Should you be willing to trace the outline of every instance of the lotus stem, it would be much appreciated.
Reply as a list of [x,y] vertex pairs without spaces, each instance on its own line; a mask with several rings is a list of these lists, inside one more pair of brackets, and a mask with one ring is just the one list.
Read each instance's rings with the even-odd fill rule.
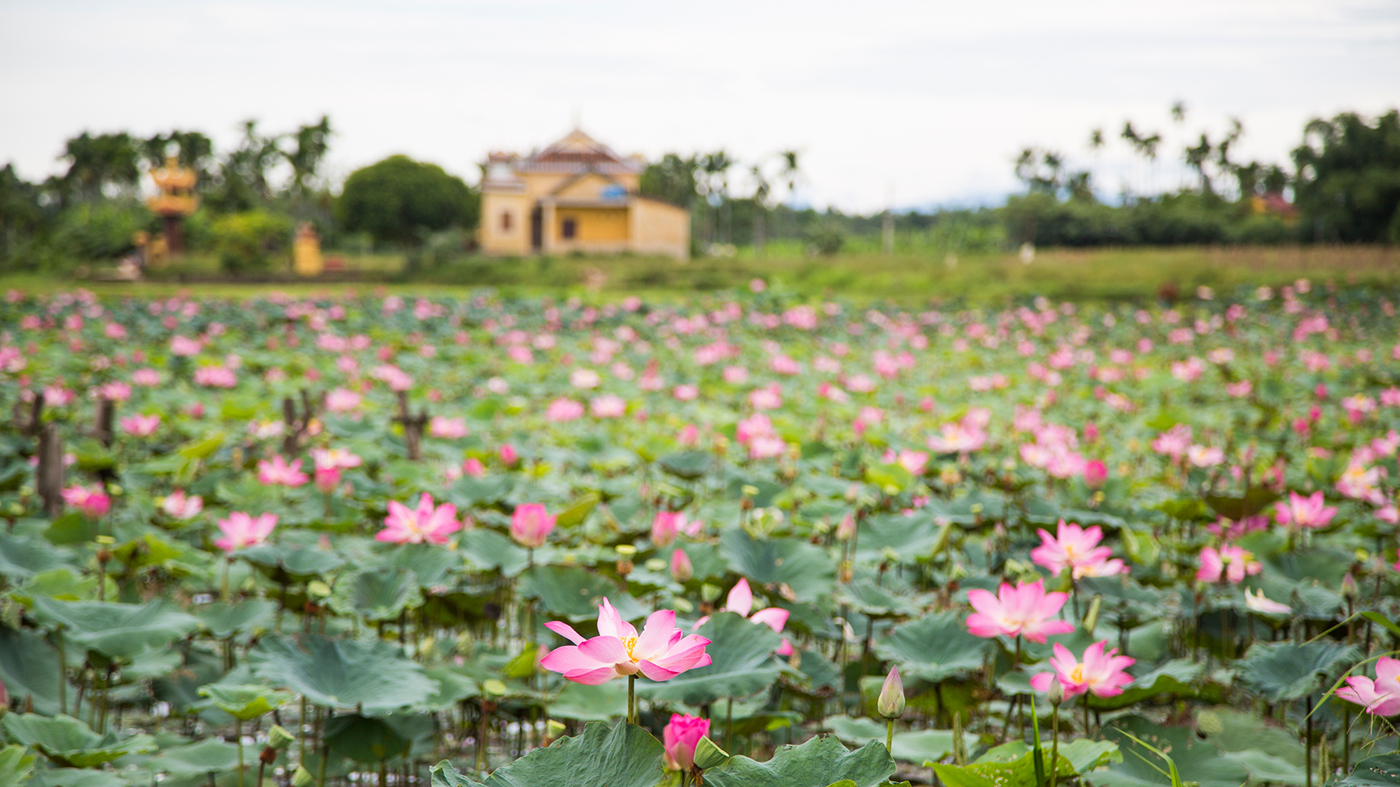
[[894,729],[894,719],[887,719],[887,733],[886,746],[892,757],[893,757],[892,748],[892,741]]
[[635,694],[635,689],[636,675],[628,675],[628,723],[633,724],[637,724],[637,718]]
[[238,762],[238,781],[239,787],[244,787],[244,759],[243,748],[241,740],[241,719],[235,719],[235,744],[237,748]]

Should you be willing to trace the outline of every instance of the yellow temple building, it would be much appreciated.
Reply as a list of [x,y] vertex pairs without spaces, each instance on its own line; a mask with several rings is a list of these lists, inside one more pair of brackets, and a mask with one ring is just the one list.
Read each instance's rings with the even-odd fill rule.
[[481,187],[481,222],[478,239],[483,254],[517,256],[579,252],[597,254],[628,252],[688,258],[690,242],[690,215],[683,207],[639,194],[639,181],[645,165],[639,156],[623,157],[577,128],[558,141],[525,157],[500,151],[489,154]]

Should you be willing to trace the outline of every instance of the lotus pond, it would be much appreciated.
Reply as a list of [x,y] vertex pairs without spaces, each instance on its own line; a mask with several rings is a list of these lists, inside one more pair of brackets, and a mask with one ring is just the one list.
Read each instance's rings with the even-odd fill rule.
[[957,787],[1400,784],[1400,686],[1396,484],[1400,479],[1400,292],[1299,282],[1289,287],[1199,293],[1175,304],[1083,306],[1032,299],[1000,310],[903,310],[753,291],[666,305],[535,300],[364,297],[99,299],[84,291],[33,296],[11,290],[0,308],[0,774],[0,785],[522,785],[875,787],[906,782]]

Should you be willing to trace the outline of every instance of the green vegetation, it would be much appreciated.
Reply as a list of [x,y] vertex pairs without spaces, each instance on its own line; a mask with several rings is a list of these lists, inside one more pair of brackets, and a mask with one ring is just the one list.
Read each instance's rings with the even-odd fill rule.
[[[919,239],[901,236],[897,254],[887,257],[874,248],[856,248],[832,257],[806,258],[796,244],[773,245],[761,259],[747,249],[731,258],[705,258],[679,263],[671,259],[626,256],[507,259],[456,257],[433,268],[404,274],[404,254],[343,255],[345,267],[359,276],[354,283],[275,281],[276,289],[302,294],[335,290],[458,293],[489,285],[509,294],[547,295],[613,301],[632,295],[665,300],[685,299],[693,294],[745,287],[755,277],[811,298],[831,294],[866,301],[890,300],[911,306],[932,300],[990,304],[1039,295],[1074,300],[1145,300],[1192,295],[1199,285],[1222,289],[1241,284],[1279,286],[1304,276],[1322,282],[1400,285],[1400,248],[1382,246],[1196,247],[1041,250],[1029,265],[1010,252],[939,257],[914,249]],[[217,271],[217,257],[205,255],[190,258],[142,283],[86,283],[103,295],[168,295],[190,290],[193,281],[204,295],[242,296],[266,291],[269,284],[206,283]],[[0,277],[0,287],[45,292],[72,287],[63,277],[29,275]]]

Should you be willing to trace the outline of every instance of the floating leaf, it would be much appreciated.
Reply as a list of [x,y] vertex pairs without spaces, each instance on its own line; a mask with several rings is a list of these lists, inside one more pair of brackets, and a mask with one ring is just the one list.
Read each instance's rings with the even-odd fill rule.
[[210,684],[199,688],[199,696],[209,698],[213,705],[237,719],[243,721],[252,720],[275,710],[293,699],[294,695],[287,692],[277,691],[265,686],[247,685]]
[[343,576],[337,581],[330,601],[331,607],[341,614],[360,617],[372,622],[395,620],[407,609],[419,607],[423,600],[415,574],[407,568],[380,567],[360,570],[347,577]]
[[149,735],[138,735],[121,740],[112,731],[100,736],[82,722],[69,716],[46,717],[35,714],[20,714],[10,713],[0,719],[0,727],[9,741],[37,749],[57,765],[81,768],[93,767],[114,760],[127,754],[150,752],[156,749],[154,741]]
[[1273,703],[1304,698],[1320,690],[1324,680],[1359,659],[1359,650],[1341,643],[1320,641],[1304,643],[1284,642],[1256,643],[1235,666],[1241,686]]
[[646,616],[647,610],[609,579],[593,571],[574,566],[535,566],[521,575],[518,592],[522,598],[538,598],[540,609],[576,621],[596,619],[600,602],[606,596],[624,619],[633,620]]
[[483,781],[477,782],[464,776],[444,760],[432,768],[432,787],[539,787],[543,785],[606,785],[610,787],[655,787],[663,779],[662,744],[647,731],[634,725],[620,723],[611,728],[600,722],[586,724],[582,735],[562,738],[548,747],[533,749],[522,757],[498,768]]
[[63,625],[65,640],[115,659],[129,659],[150,648],[160,647],[188,635],[199,628],[199,620],[166,601],[158,599],[142,605],[113,602],[63,602],[38,596],[35,600],[35,616],[50,625]]
[[329,639],[315,635],[298,638],[274,637],[263,639],[250,654],[249,663],[254,675],[303,695],[314,704],[332,707],[360,707],[364,712],[376,715],[427,701],[436,690],[436,684],[425,676],[422,666],[404,657],[397,647],[380,640],[351,640]]
[[704,772],[704,783],[712,787],[826,787],[834,782],[849,780],[859,787],[877,787],[895,772],[895,763],[881,742],[871,742],[852,753],[833,737],[815,737],[798,746],[787,745],[780,747],[767,762],[760,763],[743,756],[735,756]]
[[897,662],[903,674],[936,683],[955,676],[965,675],[982,667],[988,651],[989,641],[968,633],[959,613],[943,612],[933,614],[896,626],[875,641],[875,651],[883,659]]
[[[954,752],[954,733],[950,730],[929,730],[905,731],[897,728],[893,740],[893,755],[896,760],[920,764],[930,760],[940,760]],[[827,720],[826,724],[841,740],[857,745],[864,745],[872,742],[883,743],[886,738],[886,725],[881,721],[865,718],[853,718],[845,716],[836,716]]]

